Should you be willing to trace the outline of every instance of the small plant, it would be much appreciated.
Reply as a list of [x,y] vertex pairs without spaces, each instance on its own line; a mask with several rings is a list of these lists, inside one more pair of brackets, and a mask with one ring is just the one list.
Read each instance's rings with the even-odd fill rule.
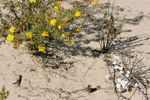
[[100,42],[99,40],[100,48],[100,52],[103,53],[107,53],[110,48],[111,45],[113,41],[120,32],[121,29],[124,21],[124,17],[123,19],[119,25],[117,27],[115,24],[115,19],[112,13],[110,15],[107,11],[106,13],[105,11],[102,24],[100,24],[98,29],[100,30],[98,32],[100,36]]
[[0,91],[0,100],[4,100],[8,97],[9,93],[9,91],[6,91],[5,86],[3,86],[2,89],[2,91]]

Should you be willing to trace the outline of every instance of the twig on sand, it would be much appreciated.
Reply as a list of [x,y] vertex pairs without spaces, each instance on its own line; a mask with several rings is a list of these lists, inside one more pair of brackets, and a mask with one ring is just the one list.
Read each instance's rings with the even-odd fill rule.
[[86,76],[86,75],[89,71],[90,70],[91,70],[93,66],[94,66],[98,59],[97,57],[92,63],[86,72],[84,76]]
[[20,87],[22,80],[22,75],[19,75],[19,79],[15,82],[11,84],[18,84]]
[[[107,67],[107,68],[111,77],[112,82],[113,80],[114,90],[117,95],[117,93],[116,85],[115,78],[113,78],[112,74],[108,66]],[[115,72],[114,75],[115,77]]]
[[85,91],[89,93],[91,93],[96,91],[100,89],[101,89],[100,86],[95,87],[97,88],[92,88],[92,85],[89,84],[86,88],[82,89],[75,90],[70,93],[75,93],[81,91]]

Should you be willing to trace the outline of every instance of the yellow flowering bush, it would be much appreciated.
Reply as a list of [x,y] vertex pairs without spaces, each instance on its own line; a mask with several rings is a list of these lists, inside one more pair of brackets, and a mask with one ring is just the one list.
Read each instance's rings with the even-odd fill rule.
[[[73,39],[76,33],[77,33],[81,32],[81,28],[73,27],[72,29],[69,25],[74,22],[75,22],[77,18],[79,20],[83,18],[87,15],[86,8],[87,7],[83,5],[87,2],[82,2],[78,3],[74,1],[72,1],[68,2],[72,5],[72,8],[68,9],[64,9],[66,8],[62,5],[65,0],[25,0],[23,3],[19,0],[5,0],[4,2],[3,0],[4,8],[10,11],[13,15],[13,17],[9,15],[4,15],[0,10],[0,15],[2,27],[0,29],[1,33],[5,33],[4,37],[5,36],[7,40],[13,43],[15,48],[18,48],[21,43],[24,42],[26,43],[26,47],[30,49],[31,50],[35,50],[41,52],[47,51],[46,50],[46,44],[49,43],[56,43],[57,45],[62,44],[74,45],[74,41]],[[8,19],[3,19],[6,17]],[[71,30],[66,30],[69,28]]]

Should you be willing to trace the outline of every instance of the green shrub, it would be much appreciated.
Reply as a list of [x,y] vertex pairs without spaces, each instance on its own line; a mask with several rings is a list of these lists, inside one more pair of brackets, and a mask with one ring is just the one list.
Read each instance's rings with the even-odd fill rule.
[[[3,8],[9,10],[10,14],[2,14],[2,10],[0,14],[1,22],[2,27],[0,28],[1,34],[2,35],[6,37],[8,41],[10,41],[15,44],[14,45],[15,48],[18,48],[21,43],[25,42],[28,49],[43,52],[46,50],[46,43],[50,42],[60,44],[58,43],[63,43],[72,45],[74,42],[72,38],[74,37],[75,33],[79,33],[82,29],[79,27],[74,27],[70,29],[69,25],[78,19],[79,20],[85,16],[86,14],[86,6],[83,4],[86,2],[71,2],[70,4],[72,5],[72,9],[64,9],[61,4],[61,3],[66,1],[64,0],[59,1],[57,0],[17,0],[19,1],[13,0],[15,1],[10,0],[6,0],[2,2],[4,4]],[[96,4],[99,5],[98,1]],[[65,30],[68,29],[69,27],[69,30]]]
[[108,52],[113,41],[120,32],[121,29],[125,18],[125,16],[119,25],[116,25],[115,23],[115,19],[112,13],[110,14],[107,12],[104,13],[103,21],[104,22],[100,23],[99,28],[100,30],[98,32],[100,36],[100,42],[99,40],[100,46],[100,52],[105,53],[107,53]]

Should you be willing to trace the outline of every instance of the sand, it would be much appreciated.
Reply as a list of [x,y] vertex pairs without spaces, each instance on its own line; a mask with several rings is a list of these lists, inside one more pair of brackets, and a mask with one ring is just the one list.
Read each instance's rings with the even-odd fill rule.
[[[57,69],[42,67],[41,60],[40,58],[32,55],[22,46],[17,50],[13,48],[11,43],[7,41],[1,43],[0,48],[0,88],[5,85],[6,90],[10,91],[10,95],[8,96],[7,100],[117,100],[117,96],[114,92],[113,85],[111,80],[106,79],[106,75],[109,73],[107,69],[106,64],[103,60],[108,57],[114,59],[114,55],[124,56],[121,54],[125,52],[130,55],[129,50],[134,52],[134,53],[139,55],[144,58],[143,61],[148,68],[150,64],[149,58],[150,58],[150,26],[150,0],[114,0],[115,2],[114,15],[120,19],[125,15],[126,16],[126,20],[123,27],[121,34],[115,39],[116,42],[120,40],[120,45],[115,45],[114,41],[115,48],[112,49],[110,54],[102,54],[98,57],[93,57],[91,51],[91,50],[99,48],[99,44],[97,42],[98,38],[96,37],[97,33],[94,29],[96,26],[93,25],[96,23],[91,21],[83,23],[84,27],[81,34],[77,38],[73,47],[68,47],[68,51],[66,48],[67,55],[63,56],[63,64],[58,63],[58,66],[61,65],[61,67]],[[100,6],[93,9],[94,16],[98,19],[102,14],[96,11],[102,12],[106,10],[105,8],[99,8]],[[90,93],[84,90],[89,84],[94,88],[100,87],[102,88]],[[132,100],[141,100],[142,95],[137,92]],[[20,75],[22,75],[22,81],[19,87],[17,84],[11,84],[16,82]],[[105,6],[108,0],[101,0],[102,5]],[[86,73],[89,68],[91,68],[87,74]],[[131,95],[131,93],[126,93],[126,95]],[[109,1],[112,3],[112,0]],[[59,57],[59,54],[56,55]],[[1,41],[3,40],[1,37]]]

